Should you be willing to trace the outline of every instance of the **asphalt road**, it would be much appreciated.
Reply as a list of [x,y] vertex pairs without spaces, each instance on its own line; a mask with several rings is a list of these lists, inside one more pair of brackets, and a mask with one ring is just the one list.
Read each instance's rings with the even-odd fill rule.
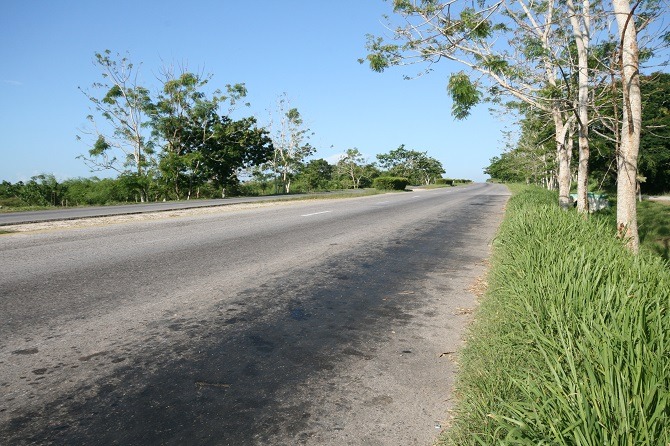
[[455,367],[453,360],[475,301],[471,288],[481,274],[508,195],[505,186],[485,184],[460,188],[440,189],[339,200],[282,203],[244,210],[225,210],[211,214],[72,229],[0,235],[0,444],[135,445],[155,444],[270,445],[430,445],[448,418]]

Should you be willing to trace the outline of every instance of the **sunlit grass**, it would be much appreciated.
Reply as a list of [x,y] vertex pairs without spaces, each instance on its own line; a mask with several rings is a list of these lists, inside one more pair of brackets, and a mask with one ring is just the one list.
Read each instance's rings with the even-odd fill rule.
[[562,212],[557,208],[555,195],[539,189],[524,189],[510,200],[505,221],[495,241],[495,249],[487,296],[483,299],[465,349],[460,359],[461,367],[458,389],[460,401],[453,427],[440,441],[447,445],[670,445],[670,271],[660,258],[646,253],[636,257],[629,253],[615,237],[607,219],[594,218],[586,220],[573,212]]

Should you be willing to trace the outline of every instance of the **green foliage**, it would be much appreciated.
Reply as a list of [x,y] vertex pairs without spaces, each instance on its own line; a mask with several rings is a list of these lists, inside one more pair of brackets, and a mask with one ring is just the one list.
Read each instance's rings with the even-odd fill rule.
[[445,171],[440,161],[427,155],[427,152],[422,152],[406,149],[403,144],[396,149],[391,151],[387,154],[378,154],[377,158],[382,169],[384,169],[392,176],[402,177],[407,178],[410,183],[415,185],[422,184],[427,185],[433,182],[442,175]]
[[478,104],[481,100],[481,94],[476,87],[471,81],[469,76],[463,72],[451,74],[447,88],[453,102],[452,107],[452,113],[455,118],[460,120],[468,117],[472,108]]
[[442,185],[454,186],[454,180],[452,179],[440,178],[435,181],[435,184]]
[[[641,249],[648,253],[657,255],[666,261],[670,261],[670,201],[665,200],[657,201],[646,200],[637,203],[638,229],[639,233]],[[616,209],[613,207],[595,213],[595,217],[603,220],[612,227],[616,227]]]
[[670,443],[670,337],[670,271],[660,258],[633,256],[613,235],[606,222],[595,219],[586,220],[575,213],[562,211],[555,205],[556,195],[538,188],[525,188],[509,201],[505,220],[496,238],[488,293],[482,303],[461,359],[461,369],[458,387],[461,397],[454,425],[442,440],[443,445],[664,445]]
[[332,182],[335,167],[323,159],[317,159],[315,160],[311,160],[302,167],[299,173],[299,179],[303,181],[308,191],[326,190]]
[[405,190],[406,186],[408,186],[409,182],[407,178],[397,177],[393,177],[381,176],[374,179],[373,183],[373,187],[379,190]]
[[283,193],[290,193],[292,181],[303,166],[306,159],[313,154],[316,150],[308,141],[313,134],[305,125],[301,115],[297,109],[290,106],[290,102],[285,93],[279,99],[276,113],[272,120],[276,123],[271,125],[270,133],[273,147],[273,154],[267,161],[265,169],[273,172],[276,178],[280,179]]
[[341,183],[346,185],[347,188],[352,188],[357,189],[360,187],[366,187],[374,177],[369,176],[375,170],[367,169],[366,160],[357,148],[347,149],[344,155],[341,156],[337,164],[336,169]]
[[[93,138],[88,156],[80,156],[92,170],[115,170],[119,175],[120,184],[137,189],[130,195],[138,195],[142,201],[153,199],[177,199],[197,197],[218,189],[219,196],[238,184],[237,174],[244,169],[266,162],[272,153],[272,145],[267,131],[259,127],[254,117],[233,120],[229,115],[248,93],[244,84],[226,85],[225,92],[207,90],[211,77],[184,71],[177,75],[168,68],[162,70],[164,77],[160,89],[153,93],[139,83],[138,71],[127,57],[113,56],[110,50],[96,54],[96,61],[105,82],[93,84],[93,90],[102,90],[103,97],[82,90],[93,105],[98,115],[102,116],[112,130],[106,134],[100,133],[93,114],[89,118],[95,129],[89,132]],[[289,110],[288,117],[294,121],[301,120],[296,110]],[[77,201],[89,202],[103,199],[78,196]],[[227,115],[220,112],[224,105],[228,106]]]
[[362,64],[367,60],[371,69],[377,72],[382,72],[387,68],[398,63],[400,46],[393,44],[385,44],[383,38],[376,38],[371,35],[367,35],[367,42],[366,47],[369,52],[365,59],[359,59],[358,62]]
[[101,156],[108,150],[110,149],[110,146],[105,139],[103,135],[98,135],[98,137],[92,148],[89,150],[89,154],[94,157]]
[[638,204],[638,224],[640,241],[642,248],[657,254],[667,261],[670,261],[670,202],[664,202],[644,201]]
[[[670,191],[670,73],[655,73],[648,76],[641,76],[641,85],[643,97],[643,124],[641,136],[638,169],[639,174],[647,180],[640,185],[644,194],[659,194]],[[556,170],[555,153],[556,148],[554,140],[555,128],[551,117],[534,109],[522,107],[521,134],[516,145],[500,155],[492,158],[485,172],[495,179],[506,182],[528,182],[541,185]],[[616,190],[616,169],[614,133],[611,120],[614,116],[614,103],[618,108],[618,119],[622,119],[619,94],[621,86],[617,81],[615,84],[604,84],[597,87],[598,107],[599,113],[605,120],[594,120],[589,135],[591,154],[589,161],[589,169],[592,178],[596,179],[596,189]],[[547,87],[541,93],[548,98],[555,98],[561,95],[559,88]]]
[[484,18],[482,13],[472,8],[465,8],[461,11],[460,18],[460,27],[470,39],[484,39],[490,37],[492,34],[492,26],[490,21]]

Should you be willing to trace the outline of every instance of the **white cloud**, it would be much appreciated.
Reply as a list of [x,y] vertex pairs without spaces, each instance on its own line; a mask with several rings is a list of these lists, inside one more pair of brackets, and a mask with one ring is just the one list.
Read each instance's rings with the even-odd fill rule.
[[14,80],[10,80],[2,79],[2,83],[3,83],[16,86],[23,86],[24,84],[22,82]]

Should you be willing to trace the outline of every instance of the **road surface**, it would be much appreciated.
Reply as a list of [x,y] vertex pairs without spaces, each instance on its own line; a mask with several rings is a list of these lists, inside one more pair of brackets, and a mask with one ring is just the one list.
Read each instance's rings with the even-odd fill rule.
[[349,199],[284,203],[184,217],[60,230],[0,235],[0,444],[135,445],[155,444],[268,445],[430,445],[448,418],[455,369],[454,354],[462,345],[463,331],[476,300],[471,289],[481,274],[509,192],[502,185],[484,184],[461,188],[438,189]]

